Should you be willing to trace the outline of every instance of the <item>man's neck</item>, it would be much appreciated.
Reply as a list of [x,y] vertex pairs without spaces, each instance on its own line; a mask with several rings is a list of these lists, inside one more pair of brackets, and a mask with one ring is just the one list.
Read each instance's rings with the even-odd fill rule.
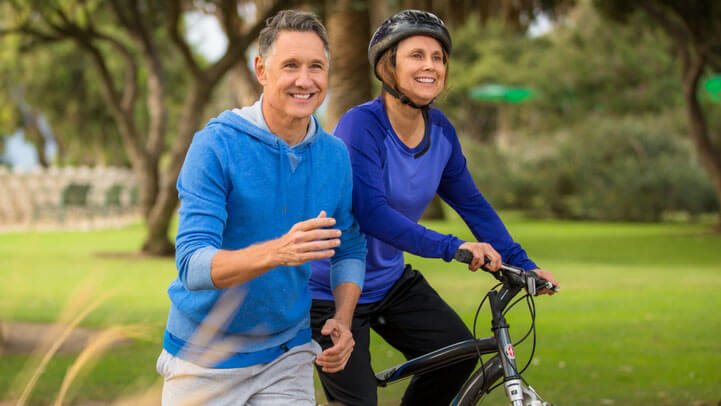
[[293,146],[301,142],[305,137],[307,133],[311,117],[297,118],[281,114],[266,103],[264,99],[261,105],[263,117],[270,131],[277,136],[285,141],[289,146]]

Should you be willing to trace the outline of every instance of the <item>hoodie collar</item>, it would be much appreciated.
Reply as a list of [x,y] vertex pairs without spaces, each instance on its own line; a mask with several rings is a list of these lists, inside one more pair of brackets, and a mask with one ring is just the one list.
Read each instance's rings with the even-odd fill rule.
[[[263,94],[253,105],[240,108],[233,109],[232,112],[248,124],[262,131],[258,133],[255,132],[250,134],[269,144],[276,144],[283,143],[290,149],[286,142],[279,137],[271,132],[264,118],[262,111],[262,106]],[[312,115],[308,127],[306,135],[302,141],[292,148],[305,144],[311,140],[317,133],[320,127],[315,116]],[[234,121],[229,119],[232,117],[226,117],[227,110],[217,118],[226,124],[232,124],[225,120]],[[237,128],[239,129],[248,132],[248,128]],[[267,139],[269,134],[271,139]]]

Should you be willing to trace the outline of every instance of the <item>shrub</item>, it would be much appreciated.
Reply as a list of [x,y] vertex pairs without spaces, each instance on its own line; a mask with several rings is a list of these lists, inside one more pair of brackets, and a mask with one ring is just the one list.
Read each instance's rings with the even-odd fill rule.
[[714,211],[717,205],[711,182],[695,158],[695,154],[687,139],[681,135],[684,131],[682,118],[674,112],[661,115],[616,117],[594,116],[565,132],[559,132],[554,135],[553,147],[541,152],[526,141],[524,150],[506,151],[465,142],[464,147],[469,163],[469,169],[484,195],[498,208],[512,208],[528,210],[538,215],[577,219],[644,221],[660,221],[665,213],[683,211],[693,215]]

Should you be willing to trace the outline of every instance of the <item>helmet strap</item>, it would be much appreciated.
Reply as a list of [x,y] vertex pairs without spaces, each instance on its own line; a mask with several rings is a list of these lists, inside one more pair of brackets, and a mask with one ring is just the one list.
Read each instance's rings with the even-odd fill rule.
[[428,109],[433,102],[434,99],[427,104],[419,106],[412,101],[405,95],[399,91],[396,90],[387,85],[384,81],[381,80],[382,86],[385,91],[397,99],[402,103],[414,108],[423,110]]

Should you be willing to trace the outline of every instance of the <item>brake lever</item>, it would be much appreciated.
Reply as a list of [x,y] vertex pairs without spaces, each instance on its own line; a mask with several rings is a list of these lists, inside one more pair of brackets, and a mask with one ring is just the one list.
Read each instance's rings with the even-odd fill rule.
[[529,273],[526,273],[526,285],[528,294],[532,296],[537,296],[535,277]]

